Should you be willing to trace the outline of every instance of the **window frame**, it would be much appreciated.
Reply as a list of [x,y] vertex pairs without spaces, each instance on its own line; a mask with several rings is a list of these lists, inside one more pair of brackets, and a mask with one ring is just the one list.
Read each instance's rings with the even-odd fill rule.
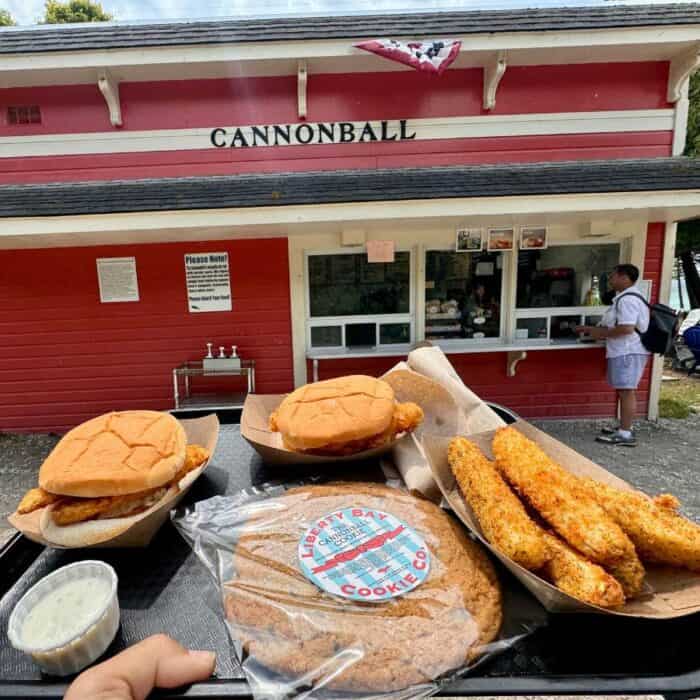
[[[309,258],[317,256],[368,254],[365,246],[350,246],[340,248],[311,250],[304,250],[305,340],[307,353],[344,351],[352,354],[352,349],[345,346],[345,325],[356,323],[375,323],[376,344],[368,347],[379,349],[389,349],[414,343],[416,336],[416,250],[414,246],[396,246],[395,253],[409,253],[409,312],[393,314],[372,314],[312,317],[311,312]],[[311,327],[341,326],[341,346],[313,346],[311,342]],[[409,323],[409,343],[381,343],[380,326],[389,323]]]
[[[504,305],[507,298],[506,288],[510,283],[510,260],[513,256],[513,251],[489,251],[493,253],[500,253],[503,262],[501,268],[501,293],[499,301],[500,316],[499,323],[499,333],[498,337],[474,338],[459,338],[430,340],[430,342],[447,349],[453,349],[463,347],[474,347],[480,345],[506,344],[507,338],[506,334],[508,326],[506,318],[507,312]],[[425,285],[427,280],[426,273],[428,252],[449,252],[461,255],[470,255],[479,251],[463,252],[454,251],[454,247],[438,246],[425,246],[422,252],[423,261],[422,270],[423,279],[421,280],[420,289],[423,297],[421,305],[423,317],[422,322],[422,339],[425,340],[427,323],[426,312]],[[490,252],[482,249],[481,253]]]
[[[604,305],[596,306],[577,305],[556,307],[533,307],[529,308],[517,306],[518,273],[517,257],[515,254],[512,279],[514,302],[511,312],[508,337],[514,345],[556,345],[560,343],[551,340],[551,319],[555,316],[574,316],[578,315],[583,323],[586,316],[602,316],[609,307]],[[523,318],[546,318],[547,324],[547,333],[546,338],[533,338],[521,339],[516,337],[517,321]],[[625,259],[624,242],[626,238],[611,238],[604,242],[600,241],[596,242],[576,240],[558,241],[547,248],[562,247],[581,247],[610,246],[617,245],[619,250],[618,263]],[[514,253],[518,255],[520,251],[516,249]]]

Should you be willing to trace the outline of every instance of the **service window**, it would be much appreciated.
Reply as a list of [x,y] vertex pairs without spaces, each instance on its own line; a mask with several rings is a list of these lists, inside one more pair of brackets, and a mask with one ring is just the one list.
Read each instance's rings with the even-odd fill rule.
[[472,253],[449,251],[427,251],[426,256],[425,289],[425,338],[431,340],[478,340],[501,337],[501,316],[503,281],[502,271],[503,253]]
[[604,244],[600,245],[577,245],[555,246],[542,250],[521,250],[518,255],[517,288],[517,309],[542,308],[578,307],[586,304],[586,296],[591,287],[594,276],[598,280],[600,296],[605,298],[608,291],[607,276],[614,266],[620,262],[620,244]]
[[307,341],[310,349],[347,349],[408,344],[413,338],[411,253],[407,251],[398,251],[393,263],[368,263],[366,252],[311,253],[307,255]]
[[543,250],[523,250],[518,253],[515,323],[513,338],[514,342],[574,343],[578,341],[574,328],[580,324],[595,325],[600,319],[613,293],[608,286],[607,275],[620,260],[620,245],[616,243],[606,244],[553,246]]

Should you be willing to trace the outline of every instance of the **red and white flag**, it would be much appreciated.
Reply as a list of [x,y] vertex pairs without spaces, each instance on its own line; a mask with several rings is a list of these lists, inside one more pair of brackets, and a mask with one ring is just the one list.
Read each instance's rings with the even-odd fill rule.
[[356,44],[353,46],[412,67],[417,70],[439,75],[443,73],[456,58],[462,43],[458,40],[441,40],[403,43],[392,39],[374,39]]

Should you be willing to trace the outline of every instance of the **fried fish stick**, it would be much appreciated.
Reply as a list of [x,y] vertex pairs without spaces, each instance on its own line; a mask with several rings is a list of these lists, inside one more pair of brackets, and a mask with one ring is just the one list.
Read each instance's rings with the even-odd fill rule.
[[667,506],[659,504],[639,491],[626,491],[589,479],[583,479],[582,483],[588,494],[600,504],[628,535],[633,542],[642,560],[647,562],[687,568],[694,571],[700,571],[700,526],[683,517]]
[[27,514],[56,502],[63,497],[50,493],[40,488],[34,488],[26,492],[16,509],[19,514]]
[[614,607],[621,606],[625,601],[625,596],[621,584],[601,567],[587,560],[557,537],[549,533],[543,532],[545,539],[552,557],[543,570],[543,575],[558,588],[582,601],[602,607]]
[[599,564],[619,564],[621,560],[636,557],[633,544],[614,520],[578,485],[576,477],[567,473],[547,456],[537,445],[512,427],[498,429],[494,437],[493,448],[498,468],[512,486],[517,489],[562,538],[586,557]]
[[529,517],[523,505],[497,471],[493,462],[489,461],[475,444],[461,437],[451,440],[448,451],[448,461],[464,496],[474,512],[488,541],[501,552],[526,569],[538,570],[549,560],[549,554],[541,528]]

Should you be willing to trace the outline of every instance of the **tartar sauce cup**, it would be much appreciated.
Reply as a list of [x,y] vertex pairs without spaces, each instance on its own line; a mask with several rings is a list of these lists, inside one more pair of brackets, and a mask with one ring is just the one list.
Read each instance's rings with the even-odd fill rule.
[[101,656],[115,637],[119,624],[120,615],[117,594],[117,575],[112,567],[102,561],[88,560],[71,564],[56,570],[39,581],[17,603],[9,619],[8,636],[12,646],[31,656],[45,673],[64,676],[79,672]]

